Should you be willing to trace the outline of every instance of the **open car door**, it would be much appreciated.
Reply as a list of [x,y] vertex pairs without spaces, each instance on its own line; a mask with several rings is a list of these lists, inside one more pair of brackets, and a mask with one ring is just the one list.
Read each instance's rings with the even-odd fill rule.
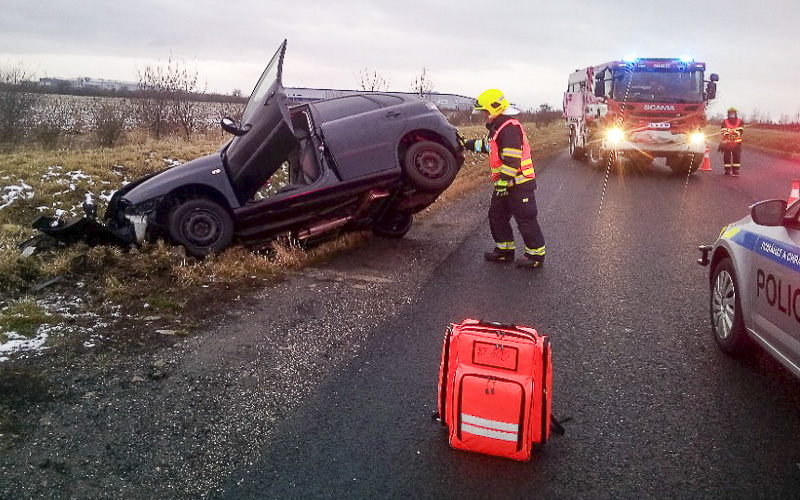
[[239,131],[231,142],[224,154],[225,163],[231,183],[240,202],[245,204],[283,163],[297,143],[292,128],[282,81],[282,67],[287,41],[284,40],[262,74],[250,97],[243,113]]

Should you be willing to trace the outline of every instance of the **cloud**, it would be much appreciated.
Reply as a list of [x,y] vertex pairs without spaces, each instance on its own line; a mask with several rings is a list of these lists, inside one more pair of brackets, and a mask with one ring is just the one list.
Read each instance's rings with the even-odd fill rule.
[[195,61],[212,90],[230,92],[234,87],[249,91],[277,46],[285,38],[289,38],[285,76],[287,85],[354,88],[358,71],[368,68],[382,73],[396,90],[409,90],[413,77],[426,67],[438,91],[473,95],[490,86],[501,87],[522,106],[534,106],[546,102],[558,107],[569,74],[577,68],[617,59],[628,52],[651,57],[691,54],[720,75],[720,101],[729,99],[746,111],[758,106],[777,115],[783,107],[795,111],[800,105],[793,83],[800,79],[800,66],[791,63],[790,50],[800,44],[800,34],[793,25],[800,10],[797,3],[786,0],[771,0],[738,4],[717,0],[703,2],[680,0],[664,3],[623,0],[602,4],[588,0],[564,2],[481,1],[471,0],[443,4],[419,0],[387,3],[364,0],[301,0],[293,2],[270,0],[243,0],[235,2],[192,0],[107,2],[98,0],[39,0],[35,2],[7,2],[0,20],[0,60],[21,60],[51,76],[88,76],[129,80],[135,79],[135,65],[173,58]]

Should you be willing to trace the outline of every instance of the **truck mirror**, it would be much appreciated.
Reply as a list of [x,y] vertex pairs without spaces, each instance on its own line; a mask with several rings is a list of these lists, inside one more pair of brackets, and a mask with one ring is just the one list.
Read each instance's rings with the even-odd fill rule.
[[715,82],[719,80],[719,76],[717,74],[713,73],[709,76],[710,81]]
[[706,90],[706,96],[708,100],[711,100],[715,98],[716,94],[716,83],[713,81],[711,81],[707,83]]

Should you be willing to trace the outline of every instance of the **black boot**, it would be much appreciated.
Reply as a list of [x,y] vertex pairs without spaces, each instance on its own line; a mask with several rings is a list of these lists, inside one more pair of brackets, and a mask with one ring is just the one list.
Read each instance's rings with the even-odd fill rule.
[[516,267],[529,268],[535,268],[543,266],[545,257],[537,255],[535,256],[526,254],[523,258],[516,260]]
[[514,250],[501,250],[496,248],[491,251],[484,254],[485,260],[492,262],[513,262],[515,253]]
[[732,170],[732,176],[737,177],[739,176],[739,167],[733,167]]
[[724,175],[730,175],[731,173],[731,167],[726,166],[724,169]]

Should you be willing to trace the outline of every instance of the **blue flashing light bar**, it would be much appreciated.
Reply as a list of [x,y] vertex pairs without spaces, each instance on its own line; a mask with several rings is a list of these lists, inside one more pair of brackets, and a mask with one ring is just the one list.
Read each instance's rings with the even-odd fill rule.
[[680,57],[680,61],[683,63],[689,63],[694,62],[694,58],[692,56],[688,55],[683,55]]
[[636,62],[638,59],[639,58],[635,55],[633,55],[627,54],[629,55],[624,55],[622,59],[623,62],[630,63]]

